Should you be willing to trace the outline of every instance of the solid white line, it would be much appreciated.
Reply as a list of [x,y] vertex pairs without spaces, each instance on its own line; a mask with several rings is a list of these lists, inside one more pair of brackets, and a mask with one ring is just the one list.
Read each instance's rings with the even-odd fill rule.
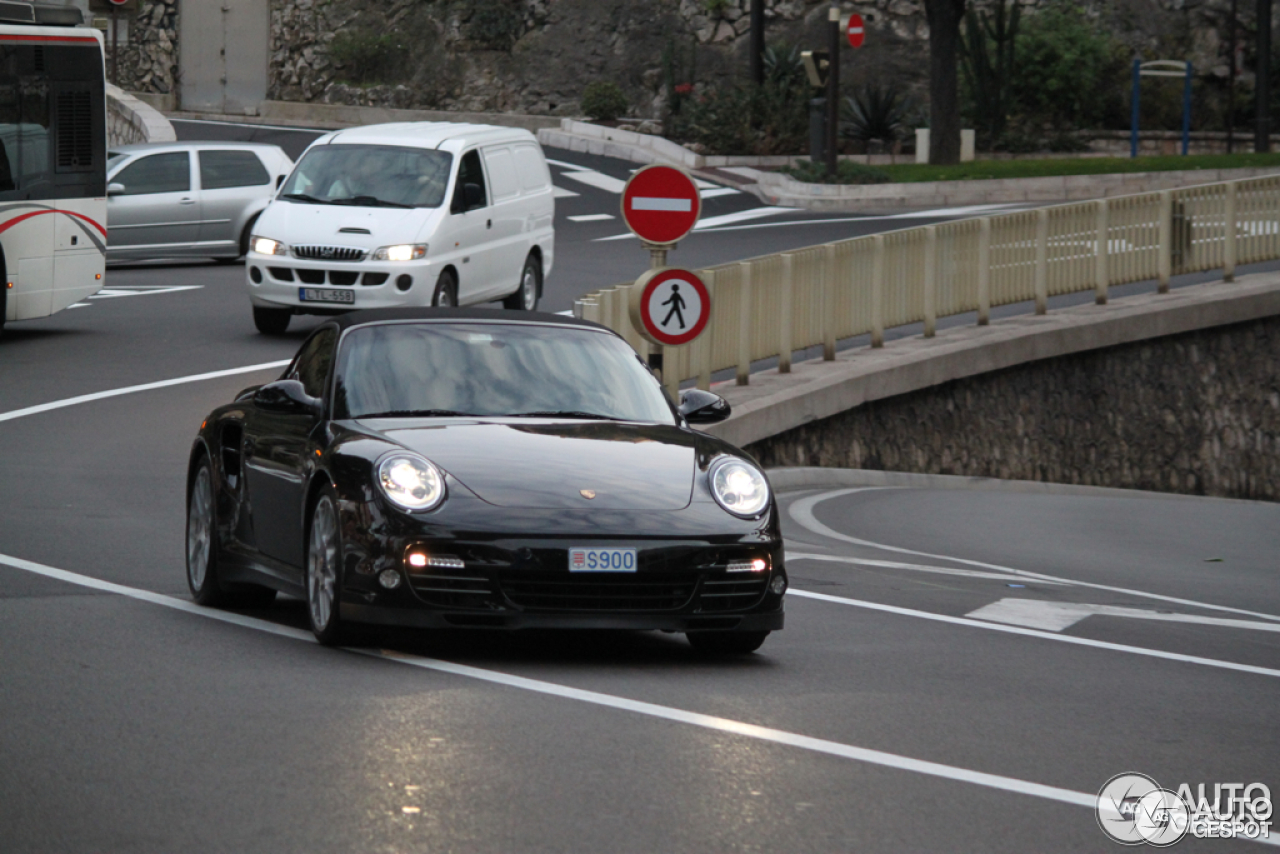
[[132,289],[104,288],[95,294],[88,297],[88,299],[97,299],[127,297],[168,293],[200,289],[205,286],[175,286],[159,288]]
[[1280,678],[1280,670],[1139,647],[1130,646],[997,623],[991,623],[871,602],[800,590],[790,588],[788,595],[939,622],[1072,644],[1157,658],[1184,663],[1190,663],[1258,675]]
[[205,380],[214,379],[273,368],[287,366],[291,359],[272,362],[182,377],[111,390],[93,393],[16,410],[0,413],[0,422],[12,420],[48,411],[117,396]]
[[1059,632],[1091,616],[1105,616],[1156,621],[1193,624],[1280,633],[1280,623],[1242,620],[1176,613],[1168,613],[1125,607],[1014,598],[1004,598],[968,613],[965,617],[1055,632]]
[[651,197],[637,197],[631,198],[631,209],[639,211],[654,211],[687,212],[692,211],[692,200],[685,198]]
[[[787,551],[785,560],[809,560],[842,563],[883,568],[898,569],[966,577],[1007,581],[1015,581],[1028,580],[1024,577],[1008,573],[1000,573],[975,570],[915,564],[830,555],[807,553],[794,553]],[[1063,585],[1065,582],[1053,582],[1045,581],[1044,584]]]
[[730,195],[740,194],[741,191],[733,188],[725,187],[715,187],[717,188],[705,189],[700,191],[701,198],[706,199],[715,198]]
[[817,520],[813,510],[818,503],[853,493],[882,490],[886,487],[862,487],[829,491],[801,499],[789,505],[788,512],[797,523],[814,533],[853,544],[897,553],[948,561],[1006,573],[1037,580],[1063,583],[1069,585],[1103,590],[1194,607],[1239,614],[1280,622],[1280,616],[1157,594],[1133,589],[1100,584],[1042,574],[984,562],[891,546],[853,537],[834,530]]
[[573,222],[588,222],[612,220],[616,217],[610,214],[585,214],[587,215],[568,216],[567,219]]
[[[387,651],[354,649],[350,651],[382,660],[623,711],[867,763],[1094,809],[1096,800],[1094,795],[845,744],[724,718],[445,661]],[[1,554],[0,563],[46,577],[275,635],[306,642],[315,642],[311,633],[263,620],[199,606],[192,602],[101,580]]]
[[173,118],[170,122],[221,125],[243,128],[258,128],[303,133],[312,133],[318,136],[332,132],[332,129],[326,129],[270,125],[254,123],[180,118]]
[[620,194],[625,186],[626,182],[593,170],[581,170],[583,171],[567,172],[561,173],[560,177],[572,179],[611,193]]
[[574,171],[591,171],[589,167],[574,164],[559,160],[548,158],[546,158],[546,162],[551,165]]

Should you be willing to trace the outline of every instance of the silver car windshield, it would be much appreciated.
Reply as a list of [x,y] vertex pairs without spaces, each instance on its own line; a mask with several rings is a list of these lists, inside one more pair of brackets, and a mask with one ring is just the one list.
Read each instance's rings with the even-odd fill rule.
[[307,152],[284,184],[279,197],[292,202],[399,207],[437,207],[441,205],[449,178],[452,155],[442,151],[398,146],[335,144],[314,147]]
[[355,328],[343,338],[335,383],[334,417],[339,418],[484,416],[580,418],[674,424],[676,419],[657,382],[626,343],[610,334],[587,329],[518,324],[408,323]]

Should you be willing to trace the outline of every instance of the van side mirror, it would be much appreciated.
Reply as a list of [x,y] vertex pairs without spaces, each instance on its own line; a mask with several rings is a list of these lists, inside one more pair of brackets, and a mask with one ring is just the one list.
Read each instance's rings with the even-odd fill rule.
[[680,393],[679,413],[689,424],[708,424],[722,422],[731,415],[731,406],[727,400],[711,392],[698,389],[687,389]]
[[107,195],[110,196],[123,195],[127,191],[124,184],[116,182],[108,184],[107,191]]
[[277,176],[275,183],[276,190],[280,188],[284,181],[286,176],[282,174]]

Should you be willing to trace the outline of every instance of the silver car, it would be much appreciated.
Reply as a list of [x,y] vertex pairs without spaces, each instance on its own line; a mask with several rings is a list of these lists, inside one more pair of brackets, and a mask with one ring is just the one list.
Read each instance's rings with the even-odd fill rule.
[[245,255],[253,223],[272,198],[277,188],[294,164],[279,146],[253,143],[209,142],[177,142],[119,146],[108,152],[108,259],[113,261],[161,258],[211,258],[229,262]]

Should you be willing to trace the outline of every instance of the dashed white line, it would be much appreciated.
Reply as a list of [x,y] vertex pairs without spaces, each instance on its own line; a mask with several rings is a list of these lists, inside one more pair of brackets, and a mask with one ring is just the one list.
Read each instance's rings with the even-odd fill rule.
[[568,216],[567,219],[573,222],[588,222],[614,220],[615,216],[608,214],[588,214],[584,215]]

